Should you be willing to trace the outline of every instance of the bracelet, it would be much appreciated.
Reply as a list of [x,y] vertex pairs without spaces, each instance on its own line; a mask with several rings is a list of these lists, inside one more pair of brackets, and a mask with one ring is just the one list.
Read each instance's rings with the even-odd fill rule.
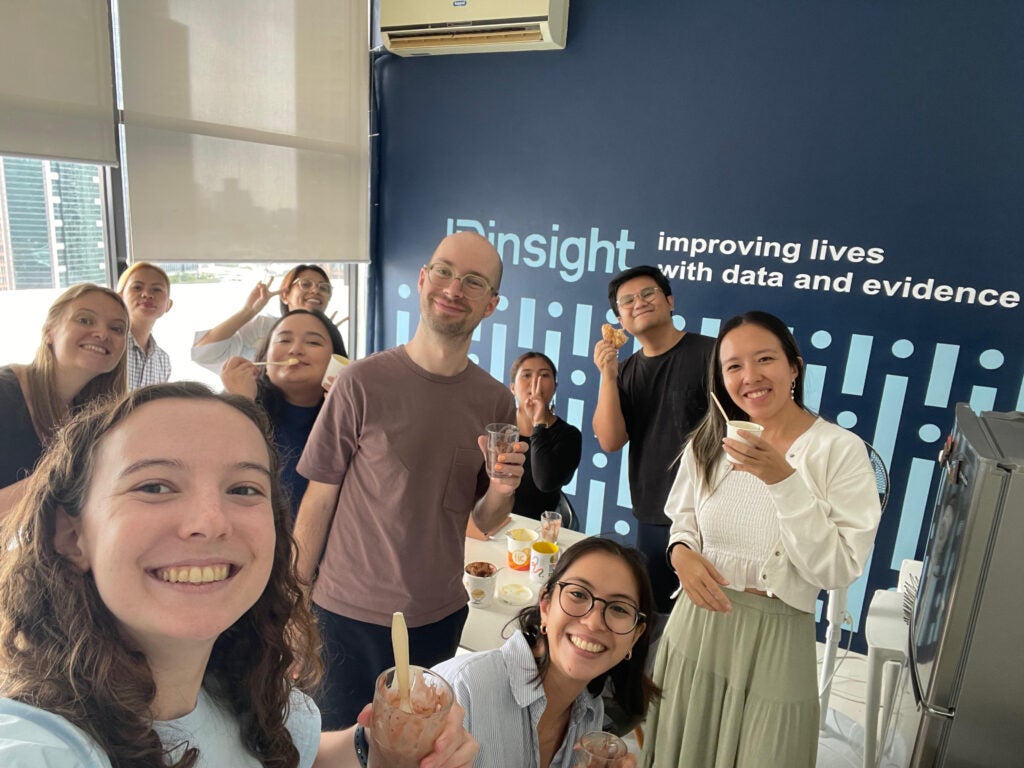
[[357,725],[354,736],[354,745],[355,751],[359,764],[362,768],[366,768],[368,761],[368,754],[369,748],[364,727],[361,725]]
[[547,429],[549,425],[545,422],[538,422],[540,423],[535,423],[532,425],[534,430],[541,429]]

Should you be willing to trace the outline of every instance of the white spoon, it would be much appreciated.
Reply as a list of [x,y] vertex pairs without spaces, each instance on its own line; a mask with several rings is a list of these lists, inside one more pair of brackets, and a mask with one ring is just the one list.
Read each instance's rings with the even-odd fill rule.
[[284,361],[278,362],[269,361],[259,362],[252,363],[257,366],[268,366],[272,365],[291,366],[297,365],[300,361],[296,358],[290,358]]

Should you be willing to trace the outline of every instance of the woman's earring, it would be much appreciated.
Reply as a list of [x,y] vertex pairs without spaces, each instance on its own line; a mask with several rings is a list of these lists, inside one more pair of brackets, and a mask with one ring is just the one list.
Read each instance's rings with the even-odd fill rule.
[[630,649],[625,656],[625,660],[628,661],[632,658],[632,648],[630,648]]
[[795,399],[796,380],[794,379],[791,385],[791,389],[790,396],[791,394],[791,399]]
[[539,630],[541,635],[546,635],[547,633],[546,623],[542,623],[540,626]]

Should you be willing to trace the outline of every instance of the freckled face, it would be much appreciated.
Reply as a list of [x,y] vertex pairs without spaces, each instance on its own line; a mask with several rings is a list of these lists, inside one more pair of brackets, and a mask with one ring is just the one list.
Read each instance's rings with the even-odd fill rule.
[[104,437],[97,450],[95,467],[84,509],[73,525],[77,532],[78,554],[68,556],[79,568],[92,573],[101,598],[123,630],[146,651],[187,640],[209,645],[256,602],[269,580],[276,540],[267,447],[257,427],[243,415],[224,403],[169,399],[146,403]]

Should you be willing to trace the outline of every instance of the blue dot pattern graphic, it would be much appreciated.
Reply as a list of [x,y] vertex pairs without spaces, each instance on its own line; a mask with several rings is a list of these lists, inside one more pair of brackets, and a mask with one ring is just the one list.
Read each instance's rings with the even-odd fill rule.
[[[858,631],[866,607],[868,572],[879,583],[887,578],[878,571],[887,567],[893,584],[903,558],[914,558],[930,513],[930,495],[935,479],[934,444],[952,424],[952,409],[956,402],[968,401],[975,409],[992,409],[998,397],[1007,402],[1007,409],[1024,410],[1024,376],[1012,383],[1012,391],[987,378],[1003,367],[1003,353],[990,348],[972,361],[963,356],[959,345],[939,342],[924,346],[901,337],[884,338],[820,328],[793,329],[808,366],[808,406],[857,434],[879,452],[890,473],[891,494],[871,559],[862,577],[849,588],[848,607]],[[482,324],[474,335],[471,359],[503,382],[509,361],[525,350],[541,350],[570,375],[560,377],[557,400],[568,405],[560,415],[583,432],[583,461],[567,490],[588,534],[615,533],[625,535],[633,530],[627,470],[628,447],[608,455],[600,449],[590,425],[600,377],[592,361],[593,346],[600,338],[600,322],[619,322],[606,304],[551,302],[545,306],[547,318],[538,317],[536,299],[501,297],[508,305]],[[415,295],[400,285],[394,313],[395,344],[405,343],[418,309]],[[676,327],[699,327],[702,334],[716,336],[724,317],[683,318],[677,315]],[[620,360],[640,347],[635,342],[622,350]]]

